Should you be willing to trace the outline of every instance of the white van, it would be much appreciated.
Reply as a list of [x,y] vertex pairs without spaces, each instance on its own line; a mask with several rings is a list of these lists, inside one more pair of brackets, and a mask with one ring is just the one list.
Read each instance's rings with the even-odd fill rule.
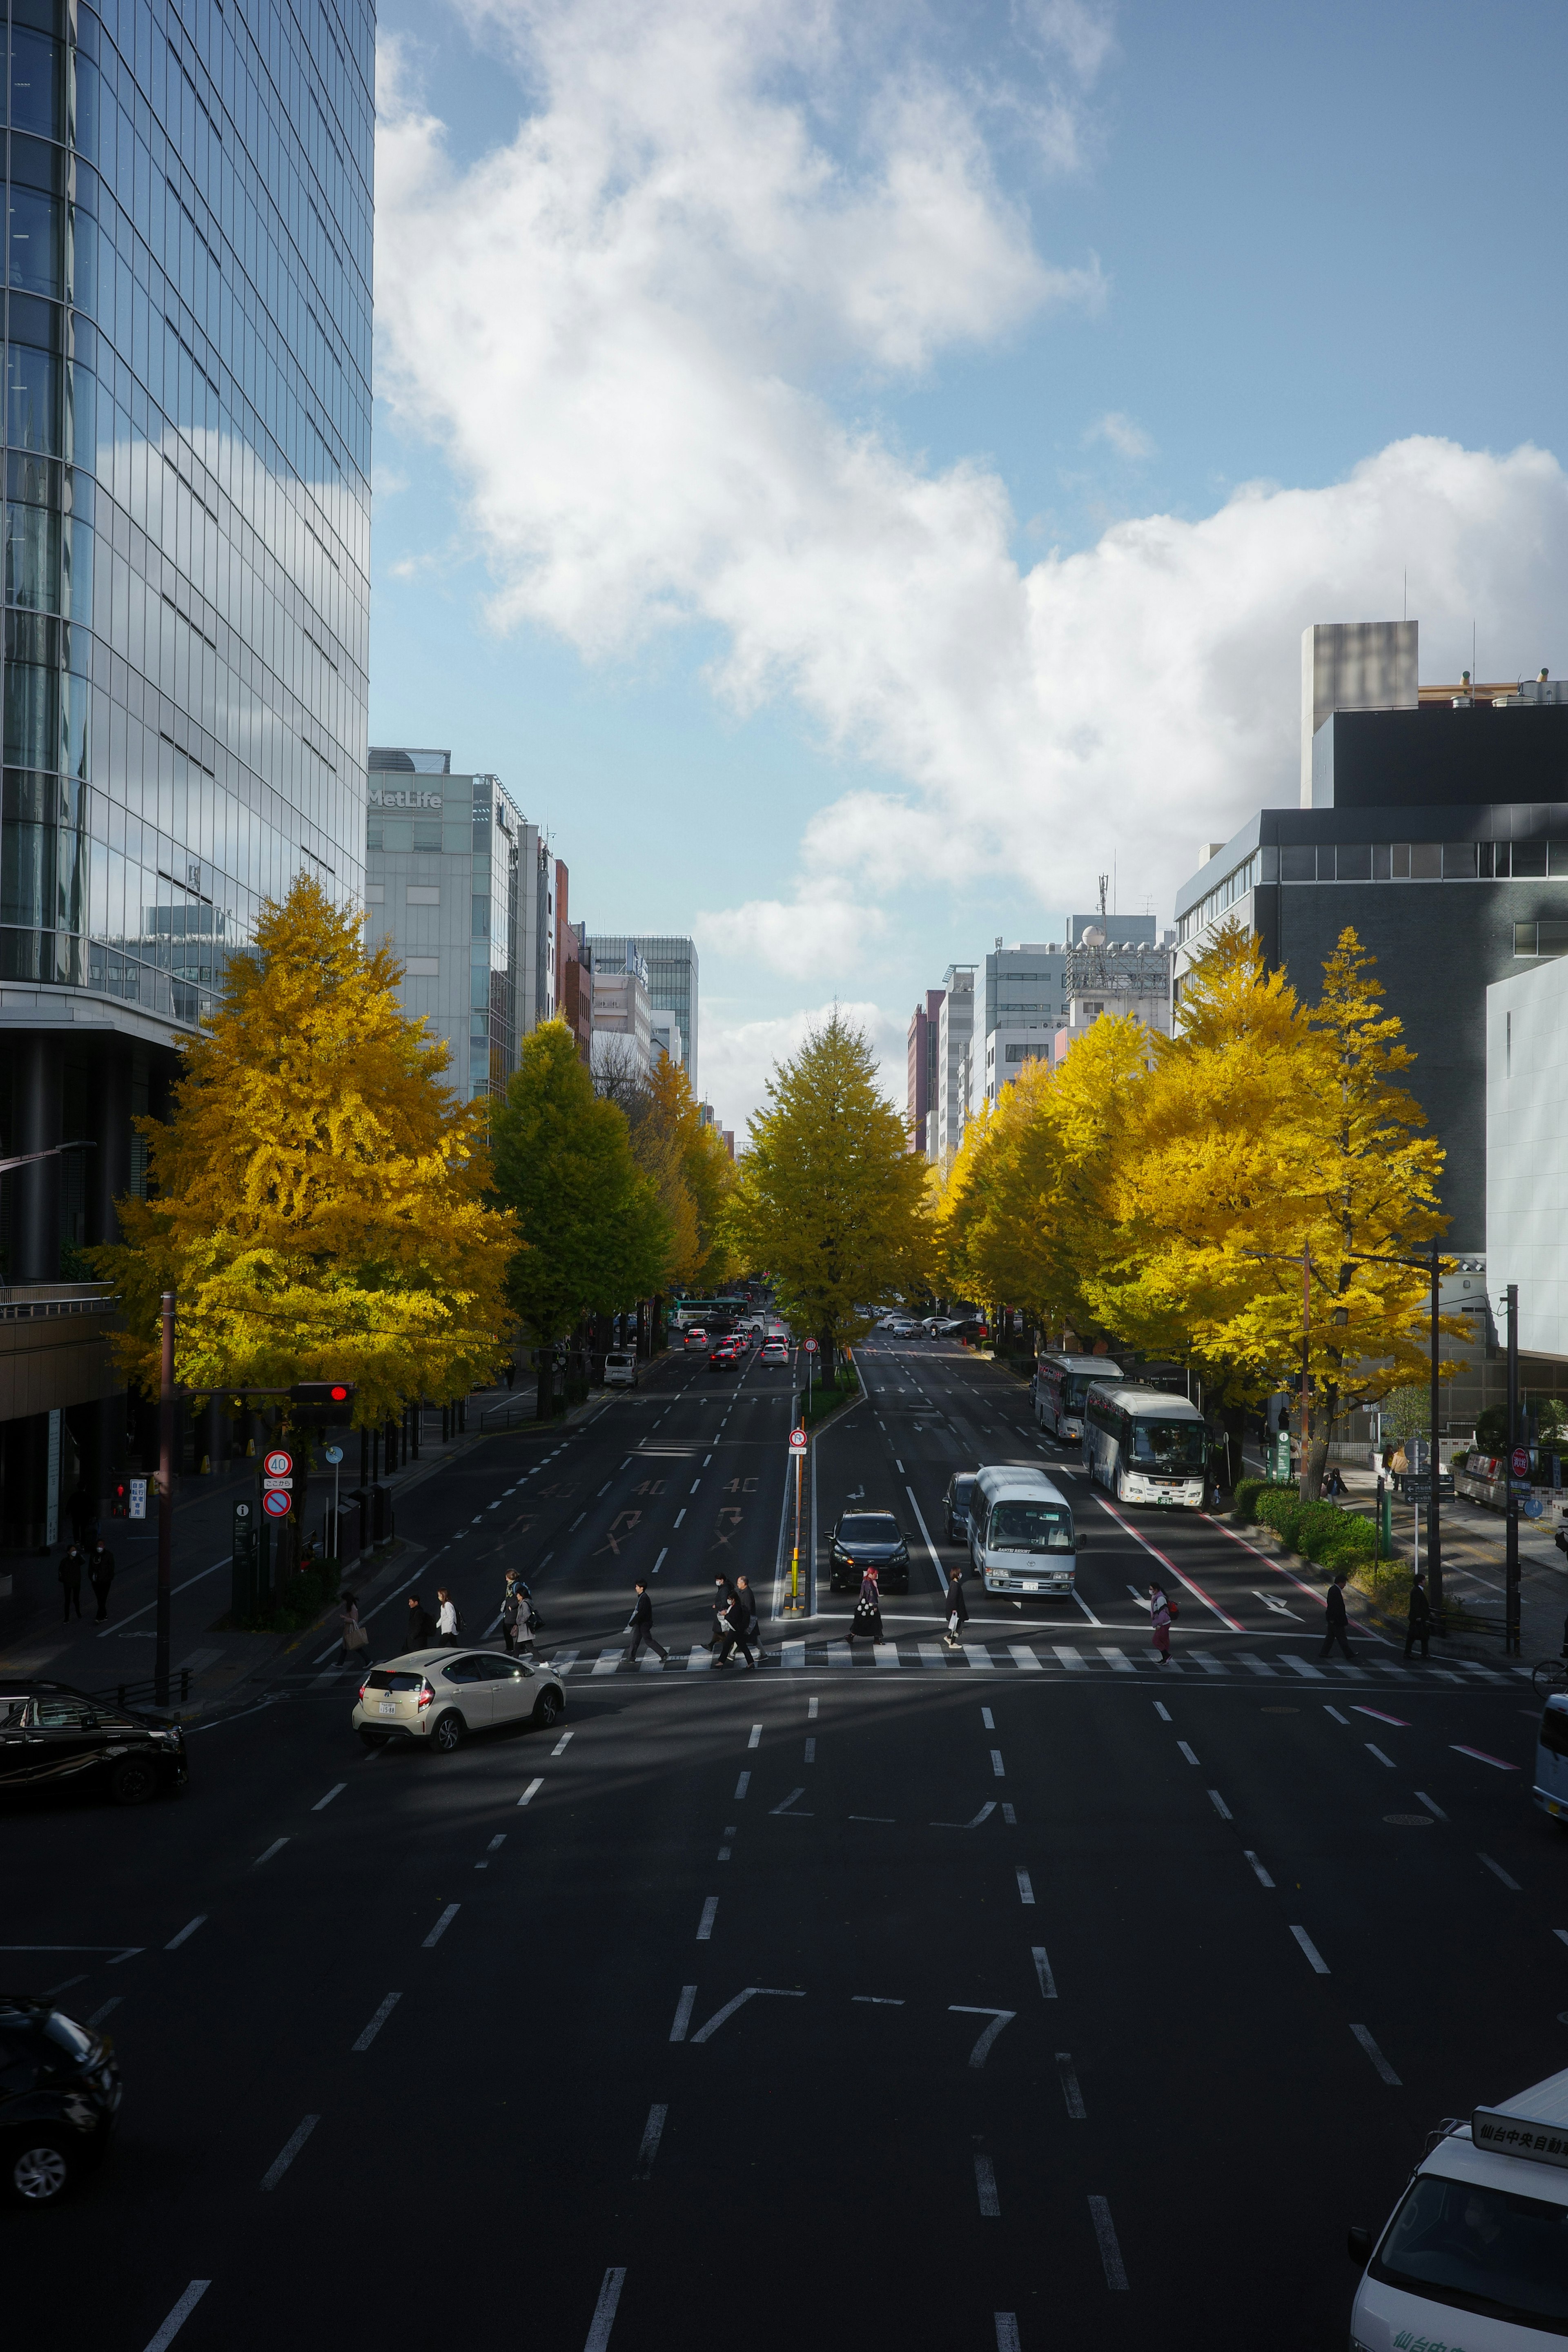
[[1494,2108],[1476,2107],[1468,2123],[1449,2125],[1435,2140],[1375,2244],[1367,2230],[1349,2231],[1351,2257],[1366,2267],[1351,2315],[1351,2343],[1362,2352],[1391,2352],[1405,2347],[1450,2347],[1450,2352],[1538,2352],[1549,2343],[1568,2344],[1568,2071],[1548,2078]]
[[970,1560],[987,1592],[1068,1598],[1074,1591],[1077,1551],[1081,1547],[1069,1502],[1044,1472],[1031,1466],[984,1466],[976,1474],[967,1507]]
[[1090,1387],[1084,1402],[1083,1465],[1087,1474],[1122,1502],[1202,1507],[1207,1459],[1207,1431],[1201,1413],[1186,1398],[1162,1390],[1099,1382]]
[[1568,1822],[1568,1692],[1559,1692],[1548,1696],[1538,1732],[1533,1792],[1536,1804],[1552,1817]]
[[625,1350],[613,1350],[606,1353],[605,1360],[604,1382],[606,1387],[637,1387],[637,1358],[635,1352]]

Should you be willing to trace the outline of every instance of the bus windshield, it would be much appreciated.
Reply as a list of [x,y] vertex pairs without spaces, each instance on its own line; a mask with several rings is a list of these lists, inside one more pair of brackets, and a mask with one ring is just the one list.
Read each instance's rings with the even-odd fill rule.
[[1044,1502],[1015,1500],[997,1502],[991,1514],[985,1538],[987,1549],[1072,1551],[1073,1538],[1070,1513],[1064,1506]]
[[1140,1418],[1132,1423],[1131,1454],[1133,1461],[1166,1470],[1187,1470],[1196,1474],[1204,1469],[1205,1459],[1205,1431],[1202,1423]]

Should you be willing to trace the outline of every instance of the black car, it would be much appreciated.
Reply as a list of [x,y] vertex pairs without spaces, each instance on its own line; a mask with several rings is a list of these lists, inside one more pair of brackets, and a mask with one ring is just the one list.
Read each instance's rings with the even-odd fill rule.
[[102,2156],[112,2131],[122,2095],[111,2042],[54,2009],[48,2000],[23,1995],[0,1995],[0,2193],[10,2201],[37,2206],[57,2201],[86,2168]]
[[0,1792],[12,1793],[75,1786],[107,1794],[114,1802],[132,1805],[184,1787],[188,1780],[184,1742],[180,1727],[55,1682],[0,1677]]
[[975,1482],[975,1474],[955,1474],[950,1481],[944,1497],[947,1535],[951,1541],[966,1541],[969,1530],[969,1508]]
[[893,1514],[886,1512],[862,1512],[841,1516],[833,1528],[830,1540],[830,1580],[833,1592],[858,1591],[865,1567],[876,1566],[883,1591],[908,1592],[910,1573],[908,1547]]

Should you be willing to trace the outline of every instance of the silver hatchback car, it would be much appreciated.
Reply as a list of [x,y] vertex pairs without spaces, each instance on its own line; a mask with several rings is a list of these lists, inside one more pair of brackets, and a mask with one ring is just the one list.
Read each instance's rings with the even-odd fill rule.
[[449,1754],[471,1733],[528,1723],[538,1728],[551,1727],[564,1711],[565,1696],[563,1679],[545,1661],[480,1649],[442,1647],[405,1654],[373,1667],[363,1679],[353,1714],[353,1726],[366,1747],[376,1748],[396,1740],[426,1743],[442,1754]]

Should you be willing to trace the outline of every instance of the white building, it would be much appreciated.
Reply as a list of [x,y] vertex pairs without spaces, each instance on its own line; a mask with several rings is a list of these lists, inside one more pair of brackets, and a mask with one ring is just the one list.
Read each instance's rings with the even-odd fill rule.
[[593,975],[593,1028],[590,1067],[595,1076],[628,1072],[646,1077],[652,1066],[652,1027],[647,964],[638,953],[628,946],[621,969],[602,970],[595,961]]
[[1164,945],[1106,937],[1097,925],[1086,925],[1068,955],[1065,991],[1068,1012],[1066,1024],[1054,1039],[1054,1058],[1058,1065],[1071,1046],[1103,1014],[1132,1018],[1152,1033],[1170,1034],[1172,1027],[1171,983],[1174,950],[1170,933]]
[[1068,977],[1070,943],[1079,940],[1087,928],[1102,924],[1109,938],[1153,948],[1158,934],[1152,915],[1076,915],[1069,916],[1063,940],[1047,944],[1016,943],[1006,947],[999,937],[984,965],[984,1037],[976,1057],[979,1089],[986,1101],[994,1105],[1004,1086],[1017,1078],[1029,1061],[1058,1058],[1054,1040],[1068,1024]]
[[1568,957],[1560,947],[1531,970],[1490,985],[1487,991],[1486,1162],[1486,1275],[1494,1303],[1510,1283],[1518,1285],[1521,1353],[1568,1360]]
[[970,1111],[968,1051],[974,1036],[975,965],[949,966],[942,983],[944,992],[939,1016],[933,1160],[940,1163],[958,1149]]

